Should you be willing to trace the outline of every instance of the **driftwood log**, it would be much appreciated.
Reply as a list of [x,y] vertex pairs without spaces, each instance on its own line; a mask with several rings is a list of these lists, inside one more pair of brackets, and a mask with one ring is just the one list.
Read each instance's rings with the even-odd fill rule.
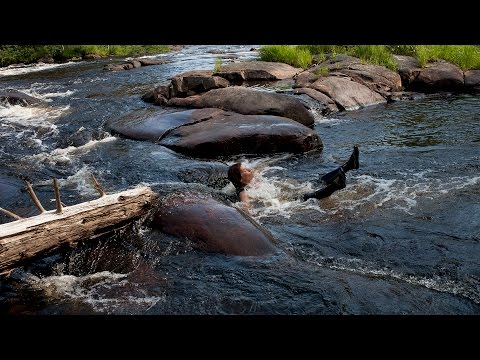
[[0,274],[7,272],[22,262],[35,256],[58,248],[62,245],[73,243],[77,241],[96,238],[144,215],[152,208],[154,202],[157,198],[157,194],[148,187],[140,187],[113,194],[106,195],[101,188],[97,187],[101,197],[94,200],[66,207],[61,206],[59,194],[56,189],[57,205],[57,210],[44,211],[39,215],[28,218],[17,219],[15,214],[11,213],[15,221],[0,225]]

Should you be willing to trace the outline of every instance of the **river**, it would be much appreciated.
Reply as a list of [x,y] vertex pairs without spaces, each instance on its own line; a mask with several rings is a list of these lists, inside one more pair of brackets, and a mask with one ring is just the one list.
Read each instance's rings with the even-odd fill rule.
[[[0,313],[47,315],[126,314],[149,315],[174,314],[480,314],[480,95],[442,93],[322,117],[316,114],[315,128],[324,144],[324,149],[299,155],[285,154],[257,157],[227,159],[228,164],[240,159],[258,171],[251,194],[254,205],[250,214],[278,239],[279,253],[267,257],[236,257],[202,252],[193,249],[191,244],[137,224],[109,238],[44,256],[0,279]],[[19,190],[20,178],[29,178],[46,209],[54,209],[53,177],[59,178],[63,202],[70,205],[96,198],[96,193],[89,179],[93,172],[108,192],[120,191],[141,184],[188,189],[196,185],[184,183],[179,173],[206,163],[180,155],[157,144],[120,138],[107,132],[103,126],[108,120],[140,111],[168,111],[140,100],[143,94],[178,73],[195,69],[213,69],[217,55],[209,52],[217,48],[245,60],[257,58],[258,54],[250,45],[220,46],[186,46],[179,51],[156,56],[171,62],[120,72],[103,72],[103,67],[110,59],[64,64],[0,69],[0,89],[15,89],[44,100],[48,106],[32,108],[0,104],[0,186],[0,206],[23,216],[37,215],[37,211],[27,193]],[[300,202],[290,195],[316,188],[320,176],[340,165],[348,158],[355,143],[360,147],[360,169],[347,173],[347,187],[326,199]],[[0,224],[12,221],[0,214]]]

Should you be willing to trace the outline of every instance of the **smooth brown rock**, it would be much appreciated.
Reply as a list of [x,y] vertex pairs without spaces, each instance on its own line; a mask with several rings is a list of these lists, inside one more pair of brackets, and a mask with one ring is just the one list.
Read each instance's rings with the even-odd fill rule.
[[469,71],[465,71],[464,75],[465,85],[467,88],[476,90],[480,90],[480,70],[467,70]]
[[329,76],[325,77],[322,77],[313,84],[311,87],[327,95],[335,101],[337,105],[346,110],[352,110],[367,106],[378,104],[386,102],[385,98],[363,85],[346,78],[335,76]]
[[461,69],[454,65],[444,61],[438,61],[436,62],[427,64],[424,68],[421,69],[418,75],[410,84],[410,88],[417,90],[429,91],[458,90],[464,86],[464,75]]
[[214,107],[232,111],[242,114],[251,115],[275,115],[289,118],[298,122],[306,126],[313,126],[314,122],[314,117],[303,104],[291,96],[237,86],[211,90],[204,94],[185,98],[173,98],[169,100],[168,106],[180,106],[200,108]]
[[208,121],[204,121],[191,125],[179,127],[168,132],[159,143],[175,151],[192,157],[209,158],[240,154],[266,154],[287,152],[299,153],[322,147],[322,142],[315,131],[290,119],[282,117],[265,115],[244,115],[232,113],[226,113],[214,117]]
[[172,194],[162,201],[154,216],[152,225],[157,227],[164,232],[190,241],[196,249],[208,252],[214,252],[228,255],[249,256],[260,256],[272,254],[276,251],[273,236],[264,228],[242,211],[234,207],[228,206],[207,196],[185,193],[187,194]]
[[158,141],[166,132],[180,126],[207,120],[218,114],[223,114],[222,110],[214,108],[212,109],[196,109],[170,113],[160,112],[152,114],[151,112],[139,111],[138,113],[113,120],[107,123],[106,127],[111,131],[133,139],[140,140]]
[[259,61],[244,61],[221,65],[221,71],[215,73],[214,75],[220,76],[234,83],[245,81],[269,81],[280,80],[290,78],[304,70],[300,68],[296,68],[284,63]]

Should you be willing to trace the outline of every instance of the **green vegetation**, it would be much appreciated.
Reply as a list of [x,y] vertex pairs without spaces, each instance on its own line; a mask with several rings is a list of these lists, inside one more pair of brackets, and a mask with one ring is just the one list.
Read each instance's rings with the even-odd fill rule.
[[432,46],[418,45],[416,48],[416,56],[422,66],[424,66],[427,62],[435,60],[442,59],[458,66],[463,70],[474,69],[480,69],[480,48],[473,45],[466,46],[450,45],[438,45]]
[[464,70],[473,69],[480,69],[480,47],[472,45],[363,45],[300,45],[296,46],[282,45],[268,45],[260,48],[260,59],[266,61],[277,61],[286,63],[296,67],[308,68],[313,62],[320,63],[326,59],[327,53],[331,59],[340,54],[345,54],[357,57],[368,63],[384,66],[392,70],[396,70],[396,63],[391,54],[415,56],[423,67],[427,62],[442,59],[458,66]]
[[218,58],[215,60],[213,72],[216,73],[220,72],[222,68],[221,69],[222,65],[222,59],[220,58]]
[[315,70],[315,74],[319,76],[323,76],[328,75],[329,71],[329,69],[325,66],[320,66]]
[[387,46],[381,45],[360,45],[358,46],[354,46],[348,49],[348,54],[359,58],[369,63],[377,65],[381,65],[386,67],[391,70],[397,70],[397,65],[392,56],[392,54],[389,50]]
[[291,65],[295,67],[300,67],[305,69],[312,64],[312,55],[308,49],[303,49],[299,47],[295,46],[277,45],[271,45],[269,46],[262,46],[260,49],[260,54],[261,60],[266,61],[276,61],[286,63]]
[[132,56],[136,56],[166,52],[170,50],[170,46],[164,45],[26,45],[0,45],[0,66],[6,66],[17,63],[24,63],[26,64],[34,62],[44,57],[51,57],[57,62],[65,61],[74,57],[79,57],[83,58],[86,55],[93,54],[98,55],[103,57],[108,56],[117,56],[121,57]]

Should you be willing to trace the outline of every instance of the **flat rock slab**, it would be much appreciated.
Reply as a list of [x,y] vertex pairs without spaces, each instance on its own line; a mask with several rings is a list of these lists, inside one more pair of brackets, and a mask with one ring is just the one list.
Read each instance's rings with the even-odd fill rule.
[[213,89],[204,94],[183,98],[173,98],[168,101],[168,106],[179,106],[199,108],[210,108],[214,107],[247,115],[275,115],[289,118],[298,122],[306,126],[313,126],[314,122],[314,117],[302,103],[291,96],[252,89],[238,86],[219,89]]
[[267,115],[245,115],[233,113],[224,113],[209,120],[186,126],[179,127],[169,132],[161,139],[160,144],[180,153],[194,157],[207,158],[216,158],[224,156],[242,154],[266,154],[286,152],[297,153],[305,152],[322,146],[322,142],[315,131],[299,123],[287,118]]
[[291,78],[302,71],[304,69],[293,67],[287,64],[278,62],[252,61],[246,61],[242,62],[239,62],[221,65],[221,70],[213,74],[222,77],[232,82],[253,81],[269,81],[282,80],[287,78]]
[[155,142],[159,140],[166,132],[180,126],[186,125],[209,119],[218,114],[223,114],[222,110],[214,108],[208,109],[195,109],[170,113],[159,112],[152,115],[147,113],[141,112],[137,115],[130,115],[119,119],[115,119],[107,123],[107,129],[114,133],[117,133],[132,139],[141,140],[147,140]]
[[371,90],[365,86],[347,78],[335,76],[329,76],[325,77],[322,77],[312,84],[311,87],[325,94],[336,102],[337,105],[346,110],[354,110],[363,107],[382,103],[386,103],[386,99],[378,93]]

